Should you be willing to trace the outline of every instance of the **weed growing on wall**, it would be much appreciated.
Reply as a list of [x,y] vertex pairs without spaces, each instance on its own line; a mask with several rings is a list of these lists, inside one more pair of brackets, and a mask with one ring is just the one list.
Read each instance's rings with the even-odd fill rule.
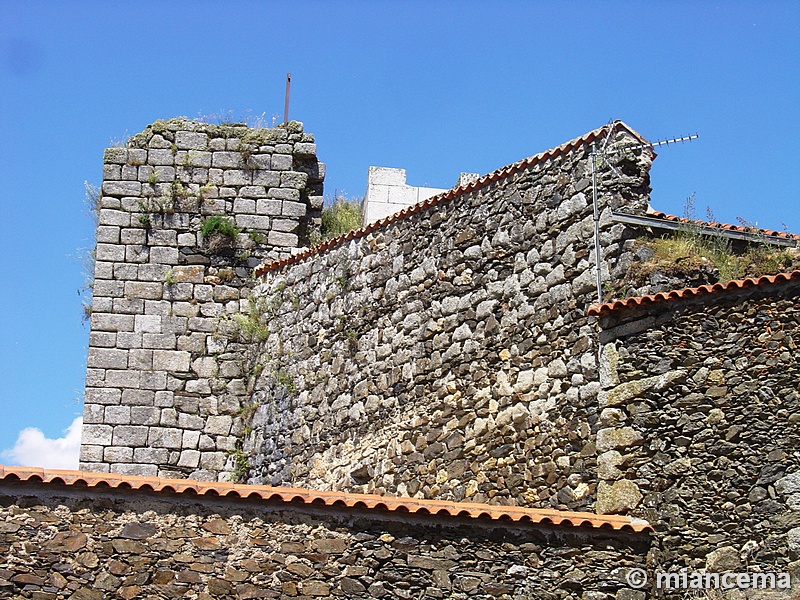
[[298,392],[297,387],[294,379],[292,375],[281,369],[275,375],[275,379],[278,384],[285,388],[288,393],[294,394]]
[[198,200],[202,202],[204,200],[210,196],[214,191],[216,187],[213,183],[207,183],[199,188],[197,195]]
[[128,143],[132,136],[128,135],[127,129],[121,136],[115,137],[110,138],[109,143],[109,147],[114,148],[124,148],[128,147]]
[[176,180],[171,182],[163,190],[160,195],[156,195],[156,187],[160,171],[155,170],[150,173],[147,183],[152,187],[143,191],[144,198],[137,200],[138,213],[137,218],[140,225],[147,230],[151,229],[156,221],[155,217],[159,215],[170,215],[180,211],[196,212],[198,204],[214,193],[216,186],[210,183],[200,187],[194,194],[182,183]]
[[[276,329],[274,318],[285,302],[290,303],[290,299],[284,297],[285,284],[281,282],[266,291],[256,291],[248,298],[246,308],[242,312],[223,318],[223,322],[229,325],[222,328],[229,341],[236,345],[239,354],[238,361],[239,370],[246,382],[246,392],[250,398],[242,404],[237,416],[241,419],[245,438],[252,434],[252,420],[257,410],[264,403],[264,398],[253,393],[257,382],[264,372],[269,367],[268,375],[276,389],[282,390],[276,393],[293,395],[298,393],[298,385],[293,374],[276,366],[283,353],[283,346],[280,336],[280,329]],[[240,449],[229,454],[233,457],[232,478],[236,481],[243,481],[250,467],[247,461],[247,455]],[[269,401],[274,413],[276,409],[274,396]]]
[[[248,300],[247,310],[235,314],[225,318],[228,323],[233,322],[234,327],[227,332],[229,340],[242,344],[243,350],[240,365],[241,372],[246,379],[248,392],[252,391],[258,378],[265,366],[260,360],[264,354],[265,348],[271,333],[270,328],[270,323],[284,301],[283,295],[285,284],[279,284],[268,294],[253,293]],[[280,339],[278,339],[278,353],[282,352]]]
[[235,483],[241,483],[245,482],[250,470],[250,464],[247,456],[241,449],[237,449],[230,452],[229,456],[233,459],[233,468],[231,472],[231,480]]
[[258,146],[247,142],[240,139],[240,141],[237,150],[241,155],[243,163],[243,168],[246,170],[255,170],[258,168],[257,164],[251,161],[253,154],[257,152]]
[[223,217],[218,215],[214,215],[204,220],[201,227],[201,233],[204,237],[208,237],[216,233],[230,237],[235,238],[240,231],[229,218]]
[[214,215],[209,217],[202,222],[200,232],[207,248],[212,251],[218,251],[223,249],[232,247],[240,231],[229,218],[218,215]]
[[249,302],[249,308],[248,312],[234,315],[234,319],[238,328],[238,335],[245,343],[260,342],[265,342],[269,335],[269,330],[267,324],[263,322],[265,311],[266,300],[263,298],[251,298]]
[[94,275],[96,255],[96,241],[95,237],[98,223],[100,207],[100,188],[84,180],[85,195],[84,202],[86,209],[85,214],[91,217],[93,236],[90,246],[78,250],[77,256],[80,263],[84,283],[78,291],[82,303],[83,321],[89,321],[92,311],[92,292],[94,284]]
[[206,124],[225,125],[241,124],[253,128],[266,128],[275,127],[282,117],[277,113],[267,117],[267,112],[256,113],[251,109],[246,109],[240,112],[231,109],[206,114],[198,113],[198,120]]
[[145,229],[151,229],[153,225],[153,215],[173,214],[175,211],[175,203],[174,198],[167,190],[159,197],[149,196],[142,200],[137,200],[137,205],[139,212],[137,219],[141,226]]
[[264,234],[256,231],[252,231],[248,233],[249,239],[255,244],[266,244],[266,238]]

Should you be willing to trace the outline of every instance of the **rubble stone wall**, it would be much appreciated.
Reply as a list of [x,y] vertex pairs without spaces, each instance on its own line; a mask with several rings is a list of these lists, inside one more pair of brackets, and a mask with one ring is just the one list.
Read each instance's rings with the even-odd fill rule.
[[[597,341],[586,307],[596,300],[593,211],[589,145],[583,145],[399,220],[339,246],[267,274],[253,297],[259,299],[257,316],[268,332],[253,348],[251,375],[256,389],[246,410],[246,433],[241,463],[249,482],[481,502],[504,503],[577,510],[592,506],[596,484],[594,434],[598,417]],[[647,207],[650,157],[641,151],[616,154],[617,174],[601,164],[599,189],[604,278],[632,246],[631,231],[610,221],[612,208],[642,213]],[[620,132],[617,142],[631,140]]]
[[648,535],[576,527],[470,522],[452,518],[395,517],[378,511],[342,511],[250,502],[178,497],[157,494],[71,490],[52,485],[3,485],[0,489],[0,596],[18,598],[91,600],[149,598],[243,599],[258,598],[525,598],[572,600],[591,598],[643,599],[624,587],[625,569],[644,566],[649,544]]
[[[252,284],[252,269],[266,259],[287,256],[292,249],[309,242],[319,227],[324,166],[317,161],[314,140],[296,121],[275,129],[254,129],[241,125],[211,125],[178,119],[153,124],[122,147],[105,150],[102,186],[98,200],[98,227],[80,468],[140,475],[215,478],[223,470],[238,433],[232,425],[246,391],[235,359],[221,354],[219,320],[239,312]],[[215,217],[228,225],[230,237],[213,231],[204,237],[201,230]]]

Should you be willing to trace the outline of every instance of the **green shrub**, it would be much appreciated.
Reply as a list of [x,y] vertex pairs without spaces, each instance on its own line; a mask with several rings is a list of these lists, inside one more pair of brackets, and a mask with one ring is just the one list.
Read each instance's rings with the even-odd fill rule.
[[205,239],[215,234],[220,234],[234,239],[240,231],[229,218],[217,215],[213,215],[204,220],[201,226],[201,233]]
[[337,196],[333,202],[327,206],[323,208],[320,234],[321,232],[322,241],[343,235],[350,231],[361,227],[362,223],[362,199],[349,199],[344,196]]

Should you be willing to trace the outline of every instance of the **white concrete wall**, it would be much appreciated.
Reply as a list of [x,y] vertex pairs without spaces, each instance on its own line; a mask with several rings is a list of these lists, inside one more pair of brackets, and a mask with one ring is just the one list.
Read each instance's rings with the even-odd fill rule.
[[384,218],[430,197],[446,191],[446,189],[423,187],[418,187],[406,185],[406,169],[370,166],[369,171],[367,189],[364,201],[363,212],[363,224],[365,225]]

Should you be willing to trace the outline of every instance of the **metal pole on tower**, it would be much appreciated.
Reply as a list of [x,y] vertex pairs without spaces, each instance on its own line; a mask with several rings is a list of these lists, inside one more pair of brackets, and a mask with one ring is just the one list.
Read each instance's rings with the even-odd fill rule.
[[290,93],[291,73],[287,73],[286,80],[285,98],[284,119],[284,124],[288,123]]
[[600,216],[599,212],[597,190],[597,163],[598,157],[596,143],[592,142],[590,157],[592,169],[592,187],[594,238],[595,255],[596,277],[596,287],[598,303],[601,303],[603,298],[602,291],[601,250],[600,240],[599,221]]

